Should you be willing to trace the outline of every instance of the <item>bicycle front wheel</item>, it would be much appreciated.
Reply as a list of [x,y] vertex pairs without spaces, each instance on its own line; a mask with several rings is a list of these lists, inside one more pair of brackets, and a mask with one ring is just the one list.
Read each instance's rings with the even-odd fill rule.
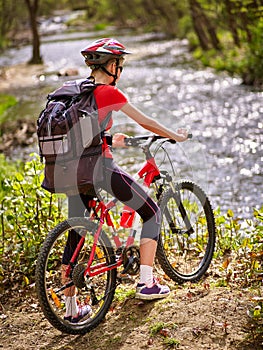
[[180,284],[190,281],[193,282],[200,280],[207,270],[212,260],[216,238],[216,234],[214,217],[210,202],[206,195],[200,187],[192,182],[188,181],[181,181],[175,184],[175,191],[171,188],[162,194],[159,204],[162,214],[162,221],[157,250],[157,258],[163,270],[171,279]]
[[[45,316],[52,325],[59,330],[71,334],[84,334],[97,326],[104,318],[112,302],[115,293],[117,273],[115,269],[103,272],[93,277],[86,277],[84,280],[84,273],[94,240],[94,235],[97,229],[97,224],[85,218],[71,218],[56,226],[48,235],[42,246],[38,257],[36,269],[36,288],[40,305]],[[92,265],[98,264],[106,266],[114,264],[116,260],[113,248],[107,235],[102,231],[96,248],[95,255]],[[75,237],[86,237],[75,262],[69,269],[69,275],[67,278],[63,277],[63,268],[67,265],[62,265],[62,259],[65,249],[66,243],[69,250],[72,238],[68,238],[74,230]],[[91,311],[77,323],[76,323],[65,317],[66,307],[66,295],[74,296],[77,300],[78,304]],[[76,247],[76,242],[72,250],[72,254]],[[67,298],[67,306],[70,310],[70,306]]]

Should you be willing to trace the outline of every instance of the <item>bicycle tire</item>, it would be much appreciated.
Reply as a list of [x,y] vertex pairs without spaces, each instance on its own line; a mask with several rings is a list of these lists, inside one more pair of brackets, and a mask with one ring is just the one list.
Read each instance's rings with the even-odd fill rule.
[[159,203],[162,215],[162,220],[156,255],[159,263],[166,275],[179,284],[187,282],[195,282],[199,281],[208,269],[212,259],[216,240],[216,232],[214,216],[212,208],[209,199],[201,188],[193,182],[183,180],[175,183],[175,192],[170,188],[162,194]]
[[[88,279],[85,284],[80,272],[78,276],[83,284],[82,288],[78,286],[77,291],[77,296],[78,300],[90,305],[92,312],[87,319],[83,319],[78,323],[73,323],[64,320],[65,310],[65,297],[63,291],[57,292],[62,286],[61,275],[62,256],[69,231],[74,229],[83,236],[85,236],[85,241],[78,258],[78,262],[77,267],[74,271],[84,271],[93,241],[94,234],[97,228],[97,224],[84,218],[71,218],[57,225],[48,235],[41,248],[38,258],[36,268],[36,289],[40,305],[43,312],[48,321],[56,328],[62,332],[70,334],[84,334],[95,328],[103,320],[111,305],[115,293],[117,273],[116,268]],[[109,264],[114,264],[116,260],[113,248],[107,235],[102,231],[100,235],[94,259],[96,263],[105,261]]]

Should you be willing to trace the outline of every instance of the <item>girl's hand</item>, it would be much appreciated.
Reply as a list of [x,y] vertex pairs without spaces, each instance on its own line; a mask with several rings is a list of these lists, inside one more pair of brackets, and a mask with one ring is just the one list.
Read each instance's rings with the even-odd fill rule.
[[115,148],[119,148],[124,147],[122,148],[127,148],[127,146],[125,144],[124,139],[130,136],[127,135],[122,133],[117,133],[113,135],[112,143],[112,147]]
[[175,140],[178,142],[182,142],[186,140],[187,140],[189,132],[187,129],[180,128],[176,130],[176,133],[177,135]]

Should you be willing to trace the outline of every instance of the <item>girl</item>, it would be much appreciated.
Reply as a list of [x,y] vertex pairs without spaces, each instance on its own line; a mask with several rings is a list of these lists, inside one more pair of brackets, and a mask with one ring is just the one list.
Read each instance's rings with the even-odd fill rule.
[[[141,216],[143,223],[140,242],[140,279],[136,289],[136,297],[139,298],[149,300],[167,297],[170,292],[169,287],[164,285],[160,285],[153,276],[153,265],[156,252],[158,238],[160,227],[160,210],[156,203],[151,199],[140,185],[136,183],[134,179],[115,164],[112,155],[111,150],[105,139],[103,146],[105,160],[104,164],[105,182],[100,187],[136,211]],[[81,52],[85,59],[87,66],[91,68],[91,77],[98,85],[94,91],[94,96],[97,104],[99,116],[99,121],[103,122],[109,112],[121,110],[130,118],[145,129],[151,132],[167,138],[173,139],[178,142],[187,140],[188,132],[184,129],[179,129],[175,131],[168,129],[155,120],[147,116],[130,103],[127,98],[115,85],[119,81],[123,69],[124,57],[129,53],[123,45],[115,39],[109,38],[103,38],[92,43],[85,48]],[[91,308],[87,305],[81,307],[76,304],[75,288],[72,287],[65,291],[67,308],[65,318],[71,322],[79,322],[79,320],[91,312]],[[78,216],[82,216],[86,208],[85,203],[88,203],[90,196],[86,194],[80,194],[76,196],[69,197],[69,217]],[[63,270],[65,271],[79,238],[77,234],[72,232],[65,249],[63,260]],[[123,134],[114,134],[112,144],[115,147],[125,147],[124,138],[127,136]],[[109,130],[113,124],[111,118],[106,129]]]

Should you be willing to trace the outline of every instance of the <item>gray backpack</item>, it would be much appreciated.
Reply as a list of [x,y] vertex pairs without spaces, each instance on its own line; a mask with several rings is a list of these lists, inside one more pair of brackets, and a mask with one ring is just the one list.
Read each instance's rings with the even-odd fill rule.
[[99,125],[97,107],[93,92],[97,86],[91,79],[83,79],[79,80],[66,82],[58,89],[48,95],[48,101],[46,107],[40,114],[37,123],[37,131],[40,157],[45,160],[45,178],[41,186],[52,193],[65,193],[68,195],[80,193],[94,193],[94,186],[99,185],[104,179],[102,167],[102,139],[104,131],[111,117],[111,113],[108,114],[103,123],[103,125]]

